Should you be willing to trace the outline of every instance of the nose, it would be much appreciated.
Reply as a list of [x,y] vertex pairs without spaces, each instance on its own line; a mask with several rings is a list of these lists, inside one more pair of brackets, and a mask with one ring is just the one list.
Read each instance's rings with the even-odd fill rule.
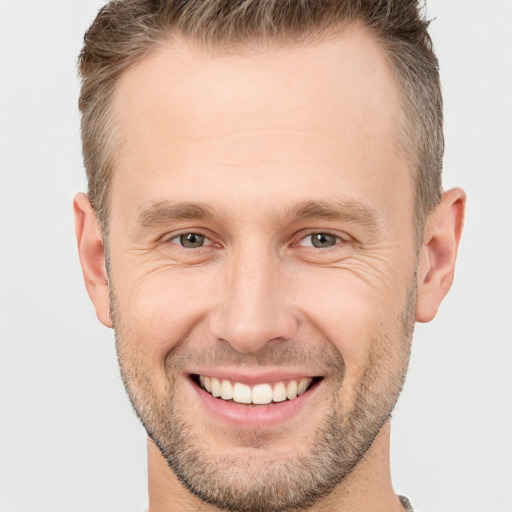
[[291,306],[286,302],[289,295],[290,283],[286,280],[277,257],[263,252],[258,255],[255,250],[245,250],[235,255],[226,266],[220,302],[213,316],[211,327],[211,333],[216,339],[225,341],[238,351],[243,353],[260,351],[268,342],[288,340],[295,336],[298,326],[298,321]]

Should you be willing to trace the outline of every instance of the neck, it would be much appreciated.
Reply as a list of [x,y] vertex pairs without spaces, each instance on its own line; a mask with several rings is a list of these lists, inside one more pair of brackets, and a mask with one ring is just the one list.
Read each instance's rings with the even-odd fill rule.
[[[364,457],[348,476],[327,496],[310,508],[308,512],[369,512],[373,511],[386,512],[403,512],[403,508],[393,490],[391,481],[389,457],[390,439],[390,425],[389,420],[378,434],[373,444]],[[153,442],[148,439],[148,470],[149,512],[219,512],[219,509],[203,502],[196,497],[180,483]]]

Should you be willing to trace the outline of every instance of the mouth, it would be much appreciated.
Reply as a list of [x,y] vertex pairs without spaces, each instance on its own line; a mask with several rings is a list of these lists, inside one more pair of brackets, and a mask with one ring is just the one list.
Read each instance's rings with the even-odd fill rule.
[[295,400],[310,390],[322,380],[322,377],[305,377],[294,379],[290,379],[273,382],[263,382],[253,385],[224,378],[213,377],[205,375],[193,374],[190,376],[194,383],[207,393],[218,400],[249,406],[265,406],[285,402],[290,402]]

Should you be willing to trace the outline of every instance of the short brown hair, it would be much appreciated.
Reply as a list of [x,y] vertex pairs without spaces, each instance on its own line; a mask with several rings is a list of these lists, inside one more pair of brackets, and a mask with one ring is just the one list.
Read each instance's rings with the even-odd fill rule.
[[386,52],[396,77],[406,122],[399,136],[410,160],[416,182],[415,223],[421,235],[425,219],[440,200],[442,160],[444,150],[442,100],[437,61],[427,29],[428,25],[416,0],[114,0],[103,7],[84,37],[84,45],[79,57],[79,67],[82,83],[79,105],[81,113],[82,146],[91,203],[105,233],[108,226],[109,188],[115,165],[114,143],[111,139],[112,121],[109,109],[118,79],[126,70],[175,36],[186,38],[206,46],[219,48],[261,42],[271,44],[304,40],[352,22],[360,22],[374,34]]

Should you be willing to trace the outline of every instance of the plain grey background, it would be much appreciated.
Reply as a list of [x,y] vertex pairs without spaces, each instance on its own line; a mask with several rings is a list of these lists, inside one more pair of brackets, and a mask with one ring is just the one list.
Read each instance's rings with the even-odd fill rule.
[[[75,64],[84,32],[102,2],[97,0],[0,0],[0,512],[137,512],[147,503],[145,436],[128,403],[118,375],[112,332],[98,324],[84,288],[75,247],[71,205],[74,192],[85,189],[79,142],[78,87]],[[462,186],[468,193],[468,213],[454,286],[433,323],[417,327],[408,382],[394,415],[392,443],[393,480],[397,491],[409,495],[420,512],[512,512],[512,296],[512,2],[508,0],[429,0],[428,17],[436,17],[431,32],[440,61],[445,103],[446,130],[445,187]]]

